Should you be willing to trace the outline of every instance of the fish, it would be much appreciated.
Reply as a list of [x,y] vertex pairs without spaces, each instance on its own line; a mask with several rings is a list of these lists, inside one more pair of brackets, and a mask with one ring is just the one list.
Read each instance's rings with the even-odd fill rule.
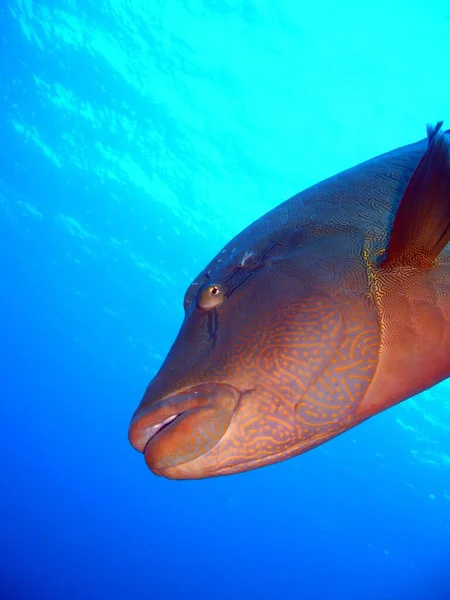
[[198,479],[235,474],[273,464],[311,450],[377,414],[450,377],[450,130],[444,131],[443,121],[427,126],[427,138],[396,149],[341,172],[291,197],[245,228],[225,246],[188,287],[184,299],[184,318],[179,333],[131,419],[128,432],[130,444],[144,455],[147,466],[154,474],[171,479]]

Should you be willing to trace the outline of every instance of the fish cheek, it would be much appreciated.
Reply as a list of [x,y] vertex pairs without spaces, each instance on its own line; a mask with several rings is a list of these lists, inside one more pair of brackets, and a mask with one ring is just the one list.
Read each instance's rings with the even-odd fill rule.
[[259,350],[255,364],[258,384],[247,400],[244,396],[234,416],[228,435],[221,443],[230,447],[221,449],[227,460],[224,468],[248,464],[260,466],[297,454],[346,429],[354,423],[354,415],[372,380],[378,363],[379,345],[379,329],[376,315],[364,302],[353,300],[341,303],[325,293],[314,293],[300,300],[280,302],[279,318],[274,318],[266,334],[265,343]]
[[379,326],[375,314],[362,303],[355,302],[345,307],[342,313],[342,334],[338,348],[319,376],[308,389],[296,407],[297,418],[301,428],[301,437],[303,444],[309,440],[320,442],[321,435],[328,439],[330,435],[340,433],[355,423],[355,413],[367,390],[374,376],[378,363],[380,340]]
[[257,332],[244,330],[245,334],[239,336],[239,344],[233,344],[233,356],[235,377],[242,375],[242,380],[236,381],[242,391],[247,390],[242,396],[235,411],[227,435],[203,458],[214,464],[214,470],[239,472],[247,464],[261,461],[262,465],[274,461],[269,458],[292,449],[298,441],[301,430],[296,412],[306,393],[330,362],[342,339],[343,321],[337,306],[331,297],[322,292],[300,298],[287,294],[276,301],[269,310],[261,314]]

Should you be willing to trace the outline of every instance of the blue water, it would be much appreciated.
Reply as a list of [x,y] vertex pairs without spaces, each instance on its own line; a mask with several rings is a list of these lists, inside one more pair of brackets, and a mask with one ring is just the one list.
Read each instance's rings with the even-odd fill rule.
[[447,0],[321,1],[308,4],[294,0],[3,0],[0,6],[0,332],[1,347],[0,598],[8,600],[125,600],[137,598],[232,600],[444,600],[450,598],[450,386],[447,382],[390,410],[312,452],[281,464],[236,476],[201,481],[175,482],[153,476],[126,439],[129,419],[179,329],[185,288],[228,239],[276,204],[309,185],[365,159],[425,136],[425,123],[450,118],[450,7]]

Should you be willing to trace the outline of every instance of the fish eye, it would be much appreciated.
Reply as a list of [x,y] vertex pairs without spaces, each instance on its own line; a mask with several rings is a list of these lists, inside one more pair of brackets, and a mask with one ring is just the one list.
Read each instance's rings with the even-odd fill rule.
[[224,291],[219,284],[209,284],[200,291],[198,299],[198,307],[203,310],[207,311],[216,308],[221,305],[225,298]]

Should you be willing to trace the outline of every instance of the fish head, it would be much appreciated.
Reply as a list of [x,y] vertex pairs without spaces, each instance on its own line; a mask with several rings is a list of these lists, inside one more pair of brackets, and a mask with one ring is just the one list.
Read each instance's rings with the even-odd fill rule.
[[323,422],[339,421],[336,407],[327,408],[327,397],[341,388],[331,374],[319,389],[318,382],[335,356],[343,337],[344,319],[334,292],[336,287],[320,248],[315,252],[291,251],[292,244],[270,239],[250,247],[244,234],[239,243],[232,241],[189,286],[184,301],[185,316],[179,333],[159,371],[149,385],[131,421],[129,436],[131,444],[144,455],[148,467],[156,474],[175,479],[194,479],[237,473],[280,461],[296,454],[308,443],[313,446],[321,436]]

